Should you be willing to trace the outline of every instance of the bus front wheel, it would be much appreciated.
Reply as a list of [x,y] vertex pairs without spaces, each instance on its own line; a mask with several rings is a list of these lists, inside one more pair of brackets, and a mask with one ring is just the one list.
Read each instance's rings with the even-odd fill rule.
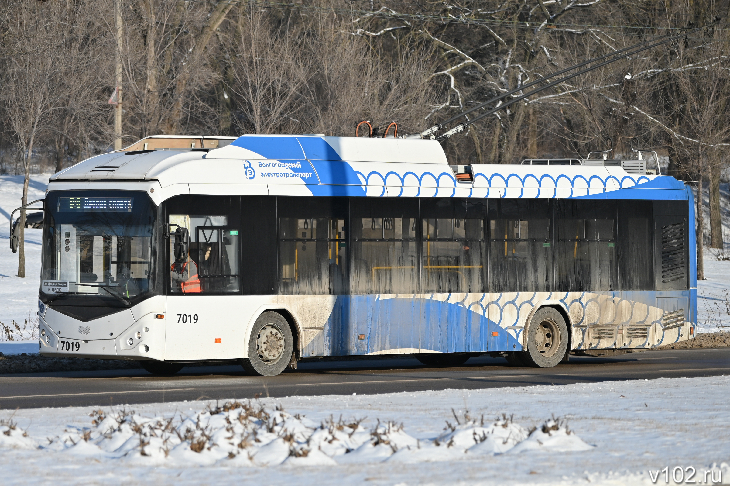
[[261,314],[254,324],[250,336],[248,348],[248,358],[242,359],[242,365],[249,373],[262,376],[275,376],[281,373],[290,363],[293,352],[293,337],[288,322],[278,313],[270,311]]
[[567,353],[568,335],[567,325],[562,315],[555,309],[551,307],[543,307],[534,314],[527,329],[526,348],[522,356],[528,363],[541,368],[554,367],[562,361]]

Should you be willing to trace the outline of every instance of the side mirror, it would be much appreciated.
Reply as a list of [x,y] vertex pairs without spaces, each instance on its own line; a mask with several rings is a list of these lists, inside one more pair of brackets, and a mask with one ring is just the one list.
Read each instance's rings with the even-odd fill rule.
[[12,253],[17,253],[19,245],[19,239],[17,235],[17,228],[20,220],[16,220],[11,226],[10,241],[10,246]]
[[44,212],[34,212],[32,213],[27,213],[26,218],[25,227],[27,228],[31,227],[34,228],[38,228],[42,227],[43,222],[44,218]]
[[[10,233],[9,238],[11,251],[16,254],[19,246],[19,239],[17,233],[18,226],[20,218],[18,220],[14,220],[15,213],[25,208],[26,210],[31,209],[43,209],[41,208],[30,208],[33,204],[45,201],[42,199],[38,199],[16,209],[12,212],[9,219],[10,223]],[[26,213],[26,227],[32,226],[37,227],[42,225],[44,213],[42,212],[30,213]]]
[[182,227],[178,227],[173,234],[175,239],[174,242],[174,248],[175,264],[183,264],[187,259],[189,248],[189,233],[187,228]]

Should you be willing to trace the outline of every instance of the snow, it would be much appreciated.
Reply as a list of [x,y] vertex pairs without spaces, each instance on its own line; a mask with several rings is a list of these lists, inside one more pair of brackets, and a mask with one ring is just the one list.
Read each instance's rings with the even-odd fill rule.
[[725,479],[730,477],[730,417],[727,412],[730,377],[666,379],[476,390],[452,390],[386,394],[374,396],[357,395],[208,402],[201,401],[116,407],[10,410],[0,412],[0,462],[6,484],[76,484],[84,482],[206,484],[229,483],[245,477],[253,483],[270,484],[292,483],[321,486],[368,482],[379,484],[536,484],[553,485],[583,483],[612,484],[653,484],[649,475],[668,467],[694,467],[699,478],[712,468]]
[[[21,205],[23,176],[0,176],[0,295],[2,295],[2,309],[0,313],[0,341],[9,341],[5,328],[11,329],[13,339],[29,342],[34,341],[36,346],[33,352],[38,352],[37,341],[37,296],[40,283],[41,250],[42,230],[29,228],[25,229],[26,278],[17,278],[18,266],[18,255],[12,253],[9,247],[9,221],[12,211]],[[28,202],[44,197],[50,174],[31,175],[28,196]],[[16,219],[19,213],[15,213]],[[0,348],[0,352],[6,352]]]
[[697,332],[730,331],[730,260],[719,260],[711,253],[704,258],[705,280],[698,281],[698,323]]

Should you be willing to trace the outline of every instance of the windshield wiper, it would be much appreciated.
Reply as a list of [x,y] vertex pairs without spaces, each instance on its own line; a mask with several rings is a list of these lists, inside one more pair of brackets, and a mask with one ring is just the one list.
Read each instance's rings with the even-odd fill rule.
[[124,297],[120,294],[118,294],[109,290],[109,287],[114,287],[114,286],[106,284],[100,284],[102,285],[98,285],[98,287],[104,290],[110,295],[116,298],[124,303],[128,306],[132,306],[131,301]]
[[117,287],[109,284],[85,283],[75,283],[75,285],[80,286],[97,287],[102,289],[110,295],[115,298],[123,302],[126,306],[132,306],[131,301],[121,295],[116,293],[108,289],[111,287]]

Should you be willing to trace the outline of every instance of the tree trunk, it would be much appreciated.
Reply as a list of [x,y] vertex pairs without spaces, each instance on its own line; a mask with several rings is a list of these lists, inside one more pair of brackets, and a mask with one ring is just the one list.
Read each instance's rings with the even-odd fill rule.
[[711,248],[723,249],[723,234],[720,201],[720,179],[721,167],[717,160],[713,156],[710,168],[709,201],[710,211]]
[[146,76],[145,99],[145,114],[143,132],[140,134],[142,138],[148,136],[157,134],[159,122],[159,101],[157,75],[158,69],[155,48],[155,30],[157,26],[156,13],[152,0],[144,0],[143,5],[145,12],[147,22],[146,39]]
[[187,88],[187,84],[191,74],[190,69],[197,64],[197,60],[201,58],[212,36],[226,17],[228,13],[234,6],[238,4],[239,0],[230,0],[227,2],[220,2],[216,7],[214,12],[210,15],[210,19],[199,35],[195,40],[195,46],[190,56],[185,69],[176,79],[174,94],[175,100],[166,121],[165,134],[173,134],[177,133],[185,99],[184,95]]
[[697,257],[697,280],[704,280],[704,264],[703,259],[704,251],[704,226],[703,203],[703,171],[701,166],[698,185],[697,198],[697,224],[696,235]]
[[513,158],[517,147],[516,147],[518,136],[522,128],[526,109],[524,103],[518,103],[515,114],[510,125],[508,133],[505,147],[504,147],[502,163],[508,164],[513,163]]
[[[20,210],[20,221],[18,225],[19,230],[18,237],[19,245],[18,250],[19,260],[17,276],[23,278],[26,276],[25,271],[24,235],[26,213],[25,208]],[[21,206],[26,206],[29,183],[30,171],[30,161],[34,140],[34,136],[31,136],[27,152],[23,153],[24,161],[24,181],[21,202]]]
[[56,154],[55,167],[55,172],[57,173],[63,169],[63,164],[65,155],[64,142],[64,135],[57,135],[54,140],[55,144]]
[[499,156],[500,151],[499,148],[499,143],[501,131],[501,120],[496,117],[494,125],[494,131],[491,143],[491,146],[489,158],[486,162],[490,164],[496,164],[500,163]]
[[528,152],[527,156],[530,158],[538,158],[537,127],[537,116],[535,112],[534,106],[530,103],[528,110]]

